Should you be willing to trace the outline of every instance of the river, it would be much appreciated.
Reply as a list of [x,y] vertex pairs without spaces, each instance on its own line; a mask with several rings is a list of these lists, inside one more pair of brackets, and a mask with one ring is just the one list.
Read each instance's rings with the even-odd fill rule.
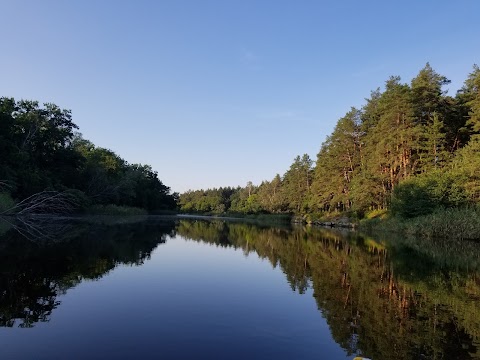
[[472,242],[453,243],[443,240],[402,239],[384,235],[366,235],[355,232],[304,227],[272,226],[236,221],[150,217],[136,218],[93,218],[63,219],[58,221],[31,219],[22,223],[13,222],[0,224],[0,353],[4,359],[264,359],[351,359],[361,355],[374,360],[403,359],[480,359],[480,244]]

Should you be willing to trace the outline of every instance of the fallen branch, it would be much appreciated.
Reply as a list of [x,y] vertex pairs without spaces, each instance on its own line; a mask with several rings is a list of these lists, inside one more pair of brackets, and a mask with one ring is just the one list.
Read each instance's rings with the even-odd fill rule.
[[6,190],[11,190],[12,188],[12,186],[8,181],[4,180],[0,180],[0,192],[2,192]]
[[0,215],[6,215],[25,216],[37,214],[67,214],[72,212],[78,205],[76,198],[70,192],[43,191],[32,195],[21,201],[14,206],[0,213]]
[[0,216],[0,219],[7,223],[16,231],[29,241],[37,243],[42,242],[61,242],[72,228],[73,226],[69,220],[53,219],[50,217],[40,216],[24,216],[15,218]]

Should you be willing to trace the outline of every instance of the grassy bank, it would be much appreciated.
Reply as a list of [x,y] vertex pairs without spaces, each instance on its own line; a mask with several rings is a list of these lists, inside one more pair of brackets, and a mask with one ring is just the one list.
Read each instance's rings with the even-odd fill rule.
[[183,214],[186,215],[205,217],[224,218],[237,219],[243,219],[251,221],[260,222],[266,224],[271,224],[273,225],[278,224],[283,225],[292,223],[292,215],[288,214],[246,214],[233,212],[219,213],[207,213],[198,213],[200,214],[193,213]]
[[269,223],[279,223],[283,224],[286,223],[290,223],[293,217],[289,214],[249,214],[231,213],[227,213],[226,216],[231,217],[238,218],[242,218],[252,220]]
[[148,214],[147,210],[139,208],[126,206],[121,206],[111,204],[107,205],[93,205],[87,209],[87,215],[114,215],[118,216],[135,215],[135,216],[142,215],[146,215]]
[[436,238],[443,238],[455,240],[463,240],[467,239],[474,240],[480,240],[480,208],[471,207],[467,208],[439,209],[430,214],[407,219],[393,216],[384,218],[365,219],[359,222],[361,231],[376,231],[403,234],[411,237]]

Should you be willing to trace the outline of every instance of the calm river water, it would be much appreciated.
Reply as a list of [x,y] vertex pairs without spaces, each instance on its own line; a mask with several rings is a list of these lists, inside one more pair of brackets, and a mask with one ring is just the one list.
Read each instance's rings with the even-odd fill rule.
[[480,244],[375,237],[324,229],[276,227],[217,220],[147,218],[101,218],[51,222],[39,219],[23,223],[0,224],[0,355],[2,359],[333,359],[351,359],[360,355],[376,360],[399,359],[480,359]]

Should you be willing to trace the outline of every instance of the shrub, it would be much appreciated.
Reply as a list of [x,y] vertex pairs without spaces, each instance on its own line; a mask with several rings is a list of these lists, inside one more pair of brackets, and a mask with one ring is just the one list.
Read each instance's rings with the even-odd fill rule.
[[10,195],[10,194],[3,192],[4,193],[0,193],[0,213],[2,213],[6,211],[15,206],[15,202],[11,196]]
[[465,191],[458,178],[449,172],[434,171],[426,175],[421,175],[399,184],[394,190],[391,205],[391,210],[393,214],[404,218],[411,218],[431,214],[437,209],[442,208],[449,208],[461,206],[467,204],[467,197]]

